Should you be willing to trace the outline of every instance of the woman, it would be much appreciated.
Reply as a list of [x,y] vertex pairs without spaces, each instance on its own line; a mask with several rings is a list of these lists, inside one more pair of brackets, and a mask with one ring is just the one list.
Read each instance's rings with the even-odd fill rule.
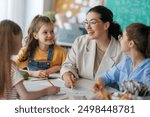
[[88,11],[85,22],[84,23],[88,34],[86,35],[81,36],[77,38],[72,46],[72,48],[69,52],[67,57],[63,65],[62,64],[61,73],[62,78],[65,82],[66,87],[74,87],[78,78],[84,78],[93,80],[97,73],[100,73],[105,71],[109,68],[113,66],[115,64],[119,62],[123,55],[120,51],[120,45],[118,41],[118,36],[123,34],[122,33],[119,24],[113,22],[113,13],[107,8],[103,6],[95,6]]

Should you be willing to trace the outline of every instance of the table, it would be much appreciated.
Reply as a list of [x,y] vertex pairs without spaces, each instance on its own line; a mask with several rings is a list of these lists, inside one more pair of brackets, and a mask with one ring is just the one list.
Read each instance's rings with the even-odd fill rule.
[[[58,79],[50,79],[53,84],[61,88],[61,89],[60,93],[59,93],[55,95],[50,95],[42,97],[39,99],[46,100],[54,100],[66,98],[66,96],[70,96],[75,97],[77,98],[78,95],[78,98],[81,98],[81,97],[87,99],[85,98],[89,98],[94,95],[91,89],[92,89],[92,87],[94,83],[94,81],[86,80],[87,79],[82,79],[78,81],[77,82],[77,86],[73,90],[69,88],[65,87],[64,82],[62,79],[56,78]],[[25,80],[24,83],[25,88],[29,91],[36,91],[40,90],[49,86],[51,86],[51,84],[46,80],[44,80],[37,78],[30,77],[29,80]]]
[[[94,95],[93,91],[92,93],[92,88],[95,82],[95,81],[90,80],[82,78],[77,81],[77,85],[76,86],[73,90],[69,88],[65,87],[64,82],[63,80],[59,78],[58,78],[53,79],[55,78],[49,80],[55,85],[61,88],[61,89],[60,93],[59,93],[55,95],[50,95],[39,98],[42,100],[52,100],[69,99],[91,99]],[[51,85],[46,79],[44,80],[37,78],[29,77],[29,80],[25,80],[24,83],[25,88],[29,91],[36,91],[40,90],[49,86],[51,86]],[[111,88],[107,88],[108,92],[114,92],[117,91]]]
[[[95,82],[95,81],[82,78],[80,78],[77,82],[76,88],[73,89],[73,90],[69,88],[65,87],[64,82],[62,79],[56,77],[60,76],[56,74],[53,74],[51,77],[50,81],[55,85],[61,88],[61,90],[58,94],[54,95],[49,95],[41,97],[40,100],[63,100],[74,99],[83,100],[88,99],[92,99],[93,96],[94,98],[94,93],[92,92],[92,88]],[[49,80],[42,80],[41,78],[37,78],[29,77],[29,80],[25,80],[24,83],[25,88],[29,91],[37,91],[50,86],[52,85],[47,81]],[[118,90],[110,87],[106,87],[107,92],[109,93],[118,92]],[[145,96],[147,97],[139,97],[139,99],[150,100],[150,96]]]

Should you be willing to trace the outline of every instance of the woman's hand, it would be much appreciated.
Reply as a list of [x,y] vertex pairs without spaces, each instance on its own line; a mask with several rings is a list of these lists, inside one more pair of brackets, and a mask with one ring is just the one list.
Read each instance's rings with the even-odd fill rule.
[[75,78],[73,74],[71,72],[68,72],[64,73],[62,80],[63,79],[65,82],[65,86],[69,88],[74,88],[76,85],[77,78]]

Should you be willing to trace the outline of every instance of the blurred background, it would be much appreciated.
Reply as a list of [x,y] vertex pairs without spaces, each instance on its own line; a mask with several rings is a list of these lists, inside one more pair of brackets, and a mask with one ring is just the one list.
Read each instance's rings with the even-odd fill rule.
[[[98,5],[102,5],[106,6],[110,9],[111,9],[114,14],[114,21],[118,22],[121,26],[122,30],[129,24],[133,22],[141,22],[150,25],[150,0],[98,0],[0,0],[0,9],[1,7],[0,14],[0,20],[6,19],[10,19],[14,21],[20,25],[23,31],[24,38],[27,34],[27,30],[34,16],[38,14],[43,14],[49,17],[55,24],[56,39],[56,43],[57,43],[63,46],[67,46],[70,47],[77,36],[84,34],[86,34],[86,32],[82,24],[86,17],[86,12],[92,7]],[[24,41],[22,43],[24,46]]]

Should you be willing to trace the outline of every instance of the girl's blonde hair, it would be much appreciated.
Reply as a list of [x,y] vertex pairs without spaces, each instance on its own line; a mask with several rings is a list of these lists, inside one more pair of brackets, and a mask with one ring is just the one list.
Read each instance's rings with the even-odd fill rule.
[[34,17],[30,25],[28,30],[28,34],[26,38],[26,44],[27,50],[24,57],[22,58],[21,58],[20,62],[27,60],[29,58],[31,50],[35,49],[38,45],[38,39],[37,41],[34,37],[34,33],[37,33],[40,29],[44,22],[45,23],[49,23],[53,24],[53,22],[46,16],[38,15]]

